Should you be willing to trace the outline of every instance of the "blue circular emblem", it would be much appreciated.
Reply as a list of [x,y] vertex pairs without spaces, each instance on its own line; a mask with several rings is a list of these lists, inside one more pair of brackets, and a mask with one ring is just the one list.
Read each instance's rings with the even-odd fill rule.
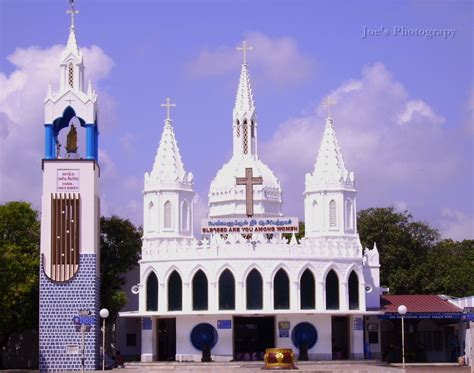
[[190,336],[192,345],[198,350],[203,350],[207,344],[211,350],[216,344],[218,340],[218,335],[217,331],[211,324],[207,323],[200,323],[193,328]]
[[298,348],[302,345],[306,345],[308,350],[312,348],[316,343],[318,338],[318,334],[316,329],[311,323],[307,322],[301,322],[294,327],[291,336],[292,342],[294,346]]

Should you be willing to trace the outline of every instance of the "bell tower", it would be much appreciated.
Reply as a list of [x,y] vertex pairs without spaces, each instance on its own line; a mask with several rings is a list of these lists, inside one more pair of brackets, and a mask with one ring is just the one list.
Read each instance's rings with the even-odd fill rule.
[[66,47],[61,56],[59,67],[60,83],[57,92],[49,85],[45,101],[45,155],[42,161],[43,185],[41,218],[40,309],[40,334],[39,338],[40,356],[39,371],[63,370],[96,369],[99,365],[99,329],[100,253],[99,249],[100,215],[98,145],[98,114],[97,95],[89,82],[86,90],[84,84],[84,60],[76,39],[74,17],[78,12],[74,6],[74,1],[70,0],[70,9],[71,23]]

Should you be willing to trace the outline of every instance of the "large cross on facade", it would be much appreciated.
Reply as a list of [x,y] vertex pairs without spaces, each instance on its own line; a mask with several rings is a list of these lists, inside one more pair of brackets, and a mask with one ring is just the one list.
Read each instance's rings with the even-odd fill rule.
[[75,9],[74,4],[74,0],[69,0],[71,9],[66,11],[66,13],[71,15],[71,28],[74,28],[74,16],[79,13],[79,11]]
[[247,46],[247,42],[244,39],[243,44],[243,45],[241,48],[240,46],[236,48],[237,50],[242,51],[243,51],[243,64],[245,64],[247,63],[246,60],[247,51],[253,50],[253,47],[249,46]]
[[170,98],[167,98],[166,101],[166,103],[162,104],[161,103],[161,107],[166,107],[167,112],[167,116],[166,120],[171,120],[170,115],[170,108],[172,107],[176,107],[176,104],[171,104],[170,102]]
[[245,168],[245,177],[236,177],[236,185],[245,185],[246,189],[246,212],[248,217],[252,217],[254,213],[253,206],[253,185],[263,185],[263,177],[253,177],[253,168]]

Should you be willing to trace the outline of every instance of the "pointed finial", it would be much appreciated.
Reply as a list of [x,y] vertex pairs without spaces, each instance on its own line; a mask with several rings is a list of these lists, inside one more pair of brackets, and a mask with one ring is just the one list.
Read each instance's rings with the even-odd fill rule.
[[166,107],[167,112],[167,116],[166,120],[169,121],[171,120],[170,115],[170,107],[176,107],[176,104],[173,103],[172,105],[170,102],[170,98],[167,98],[166,101],[166,103],[162,103],[161,106],[162,107]]
[[66,13],[71,15],[71,24],[70,28],[73,29],[74,29],[74,16],[79,13],[79,11],[75,9],[74,2],[74,0],[69,0],[70,5],[70,9],[66,11]]
[[331,118],[331,106],[336,104],[336,102],[334,100],[333,101],[329,95],[324,101],[323,104],[328,108],[328,112],[327,117],[330,118]]
[[253,47],[249,46],[247,46],[247,42],[244,40],[242,44],[244,46],[240,47],[240,46],[236,48],[238,51],[243,51],[243,64],[247,64],[246,55],[247,55],[247,51],[253,50]]

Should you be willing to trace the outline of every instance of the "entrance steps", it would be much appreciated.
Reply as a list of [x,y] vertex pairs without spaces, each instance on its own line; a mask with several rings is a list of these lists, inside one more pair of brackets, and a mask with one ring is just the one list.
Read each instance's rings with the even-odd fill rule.
[[[263,362],[242,362],[214,362],[210,363],[192,362],[150,362],[146,363],[138,362],[129,362],[125,364],[125,371],[136,372],[159,372],[164,371],[187,372],[194,372],[219,373],[239,371],[242,372],[258,372],[262,373]],[[318,361],[296,362],[298,370],[278,370],[281,372],[296,372],[329,373],[333,372],[338,373],[405,373],[404,369],[389,366],[374,360],[366,360],[362,361]]]

